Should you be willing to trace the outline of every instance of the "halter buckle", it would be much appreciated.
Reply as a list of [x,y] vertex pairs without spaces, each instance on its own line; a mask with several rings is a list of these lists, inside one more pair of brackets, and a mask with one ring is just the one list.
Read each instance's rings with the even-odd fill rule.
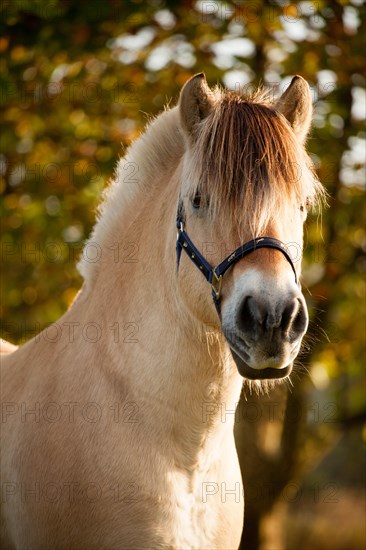
[[222,279],[222,274],[218,277],[215,271],[216,270],[213,270],[212,275],[211,288],[212,286],[212,292],[215,300],[219,300],[221,295]]

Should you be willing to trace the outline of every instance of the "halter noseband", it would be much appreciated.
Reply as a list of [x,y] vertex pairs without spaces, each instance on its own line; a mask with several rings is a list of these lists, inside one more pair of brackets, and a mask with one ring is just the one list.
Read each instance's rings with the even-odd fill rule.
[[202,273],[208,282],[211,284],[213,301],[220,316],[220,307],[221,289],[223,276],[229,268],[241,259],[256,250],[262,248],[270,248],[280,251],[285,257],[290,264],[295,276],[296,285],[298,283],[298,279],[295,267],[286,245],[279,240],[271,237],[258,237],[240,246],[219,264],[213,268],[195,246],[185,231],[184,227],[185,219],[182,199],[180,199],[178,206],[176,225],[178,230],[176,244],[177,268],[179,270],[181,251],[184,250],[192,261]]

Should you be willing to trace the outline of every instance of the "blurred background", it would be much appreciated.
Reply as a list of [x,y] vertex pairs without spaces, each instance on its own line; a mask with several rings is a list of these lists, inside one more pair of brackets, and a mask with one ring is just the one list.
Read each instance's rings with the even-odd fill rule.
[[314,127],[307,144],[320,178],[329,193],[329,208],[308,220],[306,228],[303,285],[311,316],[309,335],[299,362],[308,374],[295,376],[290,393],[285,385],[268,397],[256,397],[245,391],[237,412],[236,437],[246,490],[246,514],[243,544],[247,550],[362,550],[365,546],[365,442],[366,438],[365,357],[365,217],[364,196],[366,143],[365,126],[365,4],[361,0],[288,2],[283,0],[169,2],[156,0],[146,2],[110,0],[2,0],[0,50],[2,54],[0,82],[2,124],[0,156],[2,236],[1,336],[17,344],[25,341],[62,315],[83,283],[74,266],[95,219],[95,209],[119,157],[130,142],[140,134],[150,115],[157,115],[168,101],[174,104],[185,81],[196,72],[204,71],[210,86],[218,82],[240,93],[261,84],[281,94],[293,74],[300,74],[310,83],[315,108]]

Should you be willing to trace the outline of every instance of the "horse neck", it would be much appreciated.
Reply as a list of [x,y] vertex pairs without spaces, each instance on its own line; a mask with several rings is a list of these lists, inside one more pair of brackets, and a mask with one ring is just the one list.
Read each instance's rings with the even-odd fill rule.
[[[135,401],[149,412],[144,419],[149,428],[150,436],[154,434],[161,440],[170,438],[174,432],[184,448],[189,441],[189,450],[185,448],[181,455],[185,460],[200,451],[209,431],[210,438],[223,436],[223,432],[232,432],[233,414],[241,391],[241,379],[233,363],[224,357],[222,340],[218,337],[209,345],[205,340],[205,326],[191,315],[177,296],[175,246],[176,231],[175,223],[177,196],[176,186],[161,177],[155,188],[150,190],[148,205],[142,207],[129,229],[114,228],[114,235],[123,235],[121,250],[131,247],[135,254],[116,262],[113,247],[104,245],[102,252],[103,261],[91,298],[94,302],[95,313],[100,319],[102,310],[107,314],[109,327],[114,326],[119,328],[119,342],[115,337],[115,333],[107,329],[109,359],[104,368],[113,369],[112,378],[127,380]],[[176,173],[165,178],[178,181]],[[216,321],[216,313],[212,305],[212,315]]]

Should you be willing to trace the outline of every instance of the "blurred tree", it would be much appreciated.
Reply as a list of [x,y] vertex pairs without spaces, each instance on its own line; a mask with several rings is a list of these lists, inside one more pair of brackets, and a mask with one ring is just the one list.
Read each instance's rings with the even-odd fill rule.
[[[308,289],[308,300],[313,317],[302,371],[310,368],[310,377],[294,379],[295,388],[289,398],[287,411],[303,402],[307,418],[293,424],[290,413],[272,423],[263,417],[254,426],[245,416],[237,425],[239,451],[244,473],[268,480],[281,472],[272,491],[255,500],[252,486],[248,491],[246,534],[252,550],[259,545],[261,521],[294,475],[303,476],[315,459],[329,448],[336,438],[338,427],[325,421],[328,404],[335,403],[332,420],[340,418],[344,427],[365,418],[364,319],[365,224],[362,200],[365,177],[365,105],[364,48],[365,6],[361,0],[284,2],[280,0],[247,2],[169,1],[59,0],[6,0],[1,3],[2,27],[0,49],[3,55],[0,84],[3,119],[0,156],[3,274],[1,298],[2,336],[21,343],[58,318],[70,304],[82,282],[74,265],[94,222],[96,204],[122,150],[139,134],[146,121],[146,113],[157,114],[172,97],[176,99],[181,86],[193,73],[204,70],[210,83],[219,82],[239,92],[261,83],[279,92],[288,84],[290,75],[300,73],[309,81],[314,95],[315,121],[309,147],[320,178],[328,189],[330,208],[323,213],[321,231],[317,218],[309,220],[306,236],[303,283]],[[248,396],[249,402],[265,403],[267,398]]]

